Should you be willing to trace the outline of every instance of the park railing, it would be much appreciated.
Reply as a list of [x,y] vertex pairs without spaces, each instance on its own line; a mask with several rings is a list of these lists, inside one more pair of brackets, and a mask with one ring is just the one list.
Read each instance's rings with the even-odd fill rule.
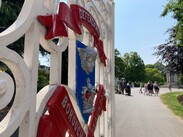
[[[18,17],[10,27],[0,33],[0,60],[2,64],[9,68],[12,74],[11,76],[5,72],[0,72],[0,115],[5,109],[8,113],[1,117],[0,126],[0,137],[7,137],[12,136],[26,137],[63,136],[111,137],[115,137],[115,131],[114,78],[114,1],[112,0],[58,0],[25,0],[20,13]],[[38,81],[39,55],[40,51],[39,46],[40,46],[50,53],[49,68],[49,84],[37,92]],[[24,38],[24,48],[23,57],[7,47],[22,37]],[[65,65],[62,61],[62,54],[68,47],[68,78],[62,76],[62,66]],[[61,82],[62,79],[68,79],[68,84],[64,86]],[[0,7],[3,2],[0,0]]]

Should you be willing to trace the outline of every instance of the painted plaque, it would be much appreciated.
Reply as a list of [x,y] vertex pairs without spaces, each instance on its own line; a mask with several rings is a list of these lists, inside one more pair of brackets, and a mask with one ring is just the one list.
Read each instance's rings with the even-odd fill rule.
[[79,41],[76,41],[76,96],[81,113],[85,122],[87,123],[90,116],[94,108],[93,103],[95,95],[95,62],[97,55],[96,51],[92,48],[88,47]]

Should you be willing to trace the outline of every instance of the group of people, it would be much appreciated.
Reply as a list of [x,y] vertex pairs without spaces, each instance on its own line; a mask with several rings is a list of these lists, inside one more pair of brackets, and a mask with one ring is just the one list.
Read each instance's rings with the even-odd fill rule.
[[[160,90],[158,85],[156,81],[153,83],[151,82],[153,81],[149,81],[149,82],[144,84],[143,86],[141,83],[140,88],[139,94],[140,93],[144,93],[142,94],[151,96],[153,95],[158,96],[159,92],[159,90]],[[125,94],[125,93],[129,95],[131,95],[131,87],[135,87],[134,86],[134,83],[131,84],[131,86],[130,85],[125,78],[120,78],[122,79],[117,82],[116,83],[117,87],[116,88],[116,93],[121,94]]]
[[127,82],[125,78],[123,78],[119,81],[118,90],[117,88],[117,93],[122,94],[128,93],[126,94],[130,96],[131,94],[131,87],[129,83]]
[[[130,83],[124,78],[119,79],[121,80],[116,79],[115,88],[117,94],[124,94],[126,93],[127,95],[131,95],[131,88],[134,88],[135,87],[134,82],[131,82],[131,86]],[[155,80],[154,84],[152,81],[147,82],[149,83],[140,84],[140,88],[139,93],[141,93],[145,95],[151,96],[153,95],[158,96],[159,94],[160,89],[157,82]],[[172,85],[170,81],[168,84],[168,88],[171,93],[172,90]]]
[[[157,82],[152,83],[152,81],[148,81],[150,82],[144,84],[144,89],[143,87],[144,92],[144,95],[147,95],[152,96],[154,94],[156,96],[158,96],[159,92],[159,88]],[[143,93],[142,90],[142,84],[140,87],[140,93]]]

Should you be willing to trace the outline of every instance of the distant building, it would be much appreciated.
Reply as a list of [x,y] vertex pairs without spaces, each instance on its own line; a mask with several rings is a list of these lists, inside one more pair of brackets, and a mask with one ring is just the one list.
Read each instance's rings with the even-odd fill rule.
[[167,84],[170,83],[171,83],[173,87],[182,88],[182,84],[181,84],[179,76],[177,74],[173,74],[167,73],[166,76],[167,80]]
[[166,75],[167,83],[171,83],[169,82],[173,83],[177,83],[178,81],[178,76],[175,74],[166,73]]

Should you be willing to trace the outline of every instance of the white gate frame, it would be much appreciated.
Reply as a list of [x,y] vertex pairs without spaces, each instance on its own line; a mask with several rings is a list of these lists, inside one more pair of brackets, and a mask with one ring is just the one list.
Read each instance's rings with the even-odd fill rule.
[[[60,38],[58,44],[56,45],[50,40],[45,40],[46,29],[38,22],[37,17],[39,15],[50,15],[57,12],[57,8],[60,1],[58,0],[26,0],[16,21],[7,29],[0,34],[0,61],[6,64],[12,72],[15,79],[15,87],[14,86],[12,78],[5,72],[0,72],[0,111],[9,103],[12,98],[14,90],[16,88],[15,98],[13,104],[8,113],[0,123],[0,137],[10,137],[19,127],[19,137],[36,137],[38,124],[46,104],[56,88],[60,83],[61,79],[61,66],[65,64],[61,63],[62,53],[68,46],[69,50],[68,79],[68,85],[66,86],[79,119],[86,132],[87,132],[87,125],[85,125],[83,121],[77,105],[74,93],[75,89],[75,72],[76,68],[75,63],[75,50],[76,40],[78,39],[87,45],[93,47],[93,39],[91,35],[87,30],[83,28],[83,32],[81,36],[76,35],[73,31],[69,29],[69,34],[68,38]],[[77,4],[85,8],[93,16],[99,27],[101,35],[100,38],[104,44],[104,49],[107,59],[107,66],[104,66],[98,57],[96,64],[95,82],[99,84],[103,84],[106,92],[107,101],[106,105],[107,111],[103,112],[98,121],[95,133],[95,137],[115,137],[115,100],[114,96],[115,92],[114,87],[114,17],[114,0],[68,0],[66,4]],[[50,74],[49,85],[40,90],[38,94],[37,93],[38,68],[39,64],[39,43],[47,51],[50,53]],[[23,58],[13,51],[7,48],[8,45],[16,41],[24,35],[25,37]],[[0,1],[0,7],[2,2]]]

